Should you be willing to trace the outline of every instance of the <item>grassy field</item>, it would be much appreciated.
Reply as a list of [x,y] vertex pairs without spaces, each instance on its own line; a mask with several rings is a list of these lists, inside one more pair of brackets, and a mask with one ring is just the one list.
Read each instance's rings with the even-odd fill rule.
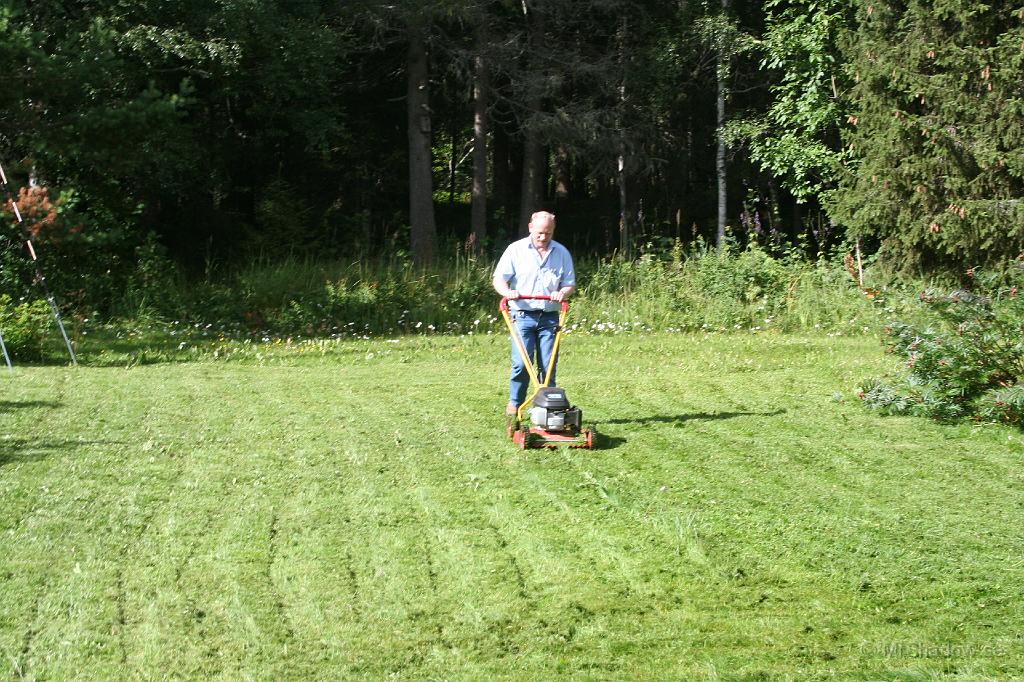
[[7,676],[16,679],[199,678],[396,679],[1003,679],[1024,676],[1024,474],[1022,433],[995,426],[946,426],[911,418],[881,418],[864,410],[854,395],[858,380],[890,368],[872,339],[739,335],[569,336],[559,377],[603,435],[601,450],[517,451],[503,437],[507,342],[496,336],[309,343],[206,355],[194,362],[146,364],[107,353],[90,356],[102,367],[22,367],[3,381],[0,453],[0,651]]

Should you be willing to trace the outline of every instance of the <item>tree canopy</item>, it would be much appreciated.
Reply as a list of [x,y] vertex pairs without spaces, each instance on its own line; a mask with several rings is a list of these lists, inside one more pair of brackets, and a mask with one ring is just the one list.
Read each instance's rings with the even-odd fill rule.
[[633,0],[448,0],[436,3],[305,0],[187,2],[12,0],[0,8],[0,56],[9,80],[0,94],[0,155],[23,185],[38,182],[96,238],[111,231],[137,241],[152,233],[184,265],[289,253],[337,256],[383,250],[410,251],[424,260],[473,234],[474,249],[492,253],[522,229],[524,215],[543,207],[558,214],[561,239],[580,252],[605,255],[668,239],[713,239],[726,222],[736,238],[775,244],[805,241],[818,251],[861,236],[900,268],[960,268],[1024,251],[1024,8],[1005,2],[967,3],[956,0],[776,0],[706,3]]

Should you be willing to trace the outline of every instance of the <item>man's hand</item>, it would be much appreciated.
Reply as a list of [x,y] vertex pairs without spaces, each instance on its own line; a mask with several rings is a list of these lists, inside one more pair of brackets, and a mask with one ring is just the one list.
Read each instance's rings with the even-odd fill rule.
[[550,298],[552,301],[561,302],[567,299],[574,291],[575,287],[568,286],[551,293]]
[[493,280],[492,283],[494,290],[501,296],[511,300],[517,299],[520,295],[518,291],[511,289],[508,285],[509,283],[501,278],[496,276]]

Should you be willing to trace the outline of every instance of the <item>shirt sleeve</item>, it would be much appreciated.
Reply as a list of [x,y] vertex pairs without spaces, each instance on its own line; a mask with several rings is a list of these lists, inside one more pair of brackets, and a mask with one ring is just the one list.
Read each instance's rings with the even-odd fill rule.
[[494,271],[493,278],[499,277],[507,282],[511,281],[515,274],[512,252],[512,245],[506,248],[498,262]]
[[567,249],[565,251],[566,266],[561,278],[561,286],[576,286],[576,277],[572,258]]

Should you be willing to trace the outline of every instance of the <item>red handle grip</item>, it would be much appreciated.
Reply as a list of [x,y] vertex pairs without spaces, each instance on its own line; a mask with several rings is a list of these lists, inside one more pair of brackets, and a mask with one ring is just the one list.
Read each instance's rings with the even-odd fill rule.
[[[520,295],[515,300],[552,300],[550,296],[546,295]],[[507,303],[509,299],[507,297],[503,297],[500,302],[500,310],[508,311]],[[568,308],[568,303],[564,300],[560,301],[562,312],[567,312]]]

